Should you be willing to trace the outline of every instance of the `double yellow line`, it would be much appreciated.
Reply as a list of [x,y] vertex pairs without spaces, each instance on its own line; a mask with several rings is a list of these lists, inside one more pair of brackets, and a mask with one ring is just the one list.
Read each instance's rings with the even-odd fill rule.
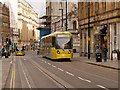
[[15,86],[15,63],[13,63],[12,73],[11,77],[10,86],[10,90],[13,88],[13,90],[14,90]]

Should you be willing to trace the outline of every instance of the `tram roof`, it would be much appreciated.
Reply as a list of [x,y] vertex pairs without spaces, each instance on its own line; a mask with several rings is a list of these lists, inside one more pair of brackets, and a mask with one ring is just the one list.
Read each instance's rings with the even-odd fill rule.
[[57,33],[58,34],[68,34],[73,35],[69,32],[54,32],[54,33],[44,36],[40,39],[42,39],[50,36],[55,37]]

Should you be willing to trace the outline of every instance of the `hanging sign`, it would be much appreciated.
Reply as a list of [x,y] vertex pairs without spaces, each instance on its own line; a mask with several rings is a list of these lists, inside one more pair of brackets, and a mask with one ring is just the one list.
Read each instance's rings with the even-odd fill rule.
[[92,39],[89,37],[88,40],[89,41]]

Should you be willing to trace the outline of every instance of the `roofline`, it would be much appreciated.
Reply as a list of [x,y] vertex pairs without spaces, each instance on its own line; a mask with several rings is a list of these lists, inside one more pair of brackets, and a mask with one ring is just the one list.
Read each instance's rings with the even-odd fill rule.
[[64,34],[69,33],[72,35],[69,31],[65,31],[67,32],[55,32],[53,33],[42,37],[41,39],[54,35],[59,34],[66,33]]

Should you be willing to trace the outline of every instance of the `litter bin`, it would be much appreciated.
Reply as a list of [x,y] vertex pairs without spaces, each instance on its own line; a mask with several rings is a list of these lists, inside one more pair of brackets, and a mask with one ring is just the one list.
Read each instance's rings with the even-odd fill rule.
[[8,52],[5,53],[5,58],[8,58]]
[[96,53],[96,62],[102,62],[102,57],[101,53]]
[[120,60],[120,51],[118,51],[118,60]]
[[113,50],[111,54],[111,60],[117,60],[118,56],[118,52],[115,50]]
[[73,49],[73,53],[76,53],[76,49]]

